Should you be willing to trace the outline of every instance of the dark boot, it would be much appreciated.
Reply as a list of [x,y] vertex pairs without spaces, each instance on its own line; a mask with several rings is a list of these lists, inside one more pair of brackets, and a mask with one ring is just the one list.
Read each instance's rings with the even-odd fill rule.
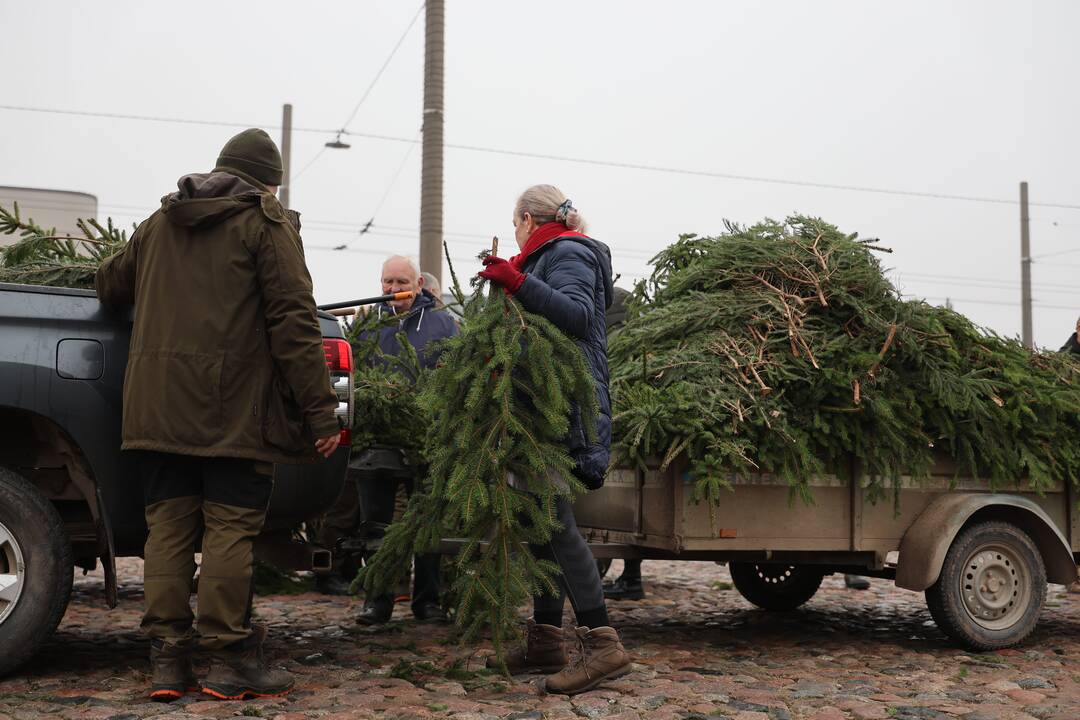
[[449,620],[446,612],[440,605],[433,603],[423,603],[425,604],[412,606],[413,617],[419,622],[424,623],[445,623]]
[[620,641],[617,633],[612,627],[602,627],[591,629],[579,626],[575,631],[578,649],[578,656],[575,661],[557,673],[546,678],[545,685],[546,692],[572,695],[591,690],[602,682],[622,676],[631,671],[631,660]]
[[150,661],[152,673],[150,699],[161,702],[170,702],[178,699],[188,692],[195,692],[200,689],[192,667],[191,654],[194,645],[189,639],[176,643],[168,643],[159,639],[152,639],[151,644]]
[[344,596],[351,595],[350,586],[350,582],[342,575],[335,572],[325,574],[317,575],[315,585],[317,591],[325,595],[338,596]]
[[368,625],[379,625],[387,623],[392,618],[394,601],[390,596],[384,596],[366,600],[363,607],[356,620],[357,624]]
[[640,578],[634,579],[628,579],[621,577],[611,583],[603,584],[603,592],[605,599],[612,600],[638,600],[643,599],[645,595],[642,582]]
[[270,668],[262,652],[267,630],[262,626],[254,626],[251,637],[215,653],[214,664],[202,685],[203,693],[222,700],[241,700],[249,698],[286,695],[292,688],[294,683],[293,675],[283,670]]
[[[562,629],[554,626],[535,623],[530,617],[526,622],[526,642],[524,648],[517,648],[507,654],[506,661],[507,670],[512,674],[541,672],[546,673],[554,673],[565,667],[569,661],[565,648],[564,635]],[[487,668],[500,669],[495,656],[490,656],[487,661]]]
[[846,587],[850,589],[861,590],[866,590],[870,588],[870,583],[867,578],[859,575],[851,574],[845,574],[844,577]]

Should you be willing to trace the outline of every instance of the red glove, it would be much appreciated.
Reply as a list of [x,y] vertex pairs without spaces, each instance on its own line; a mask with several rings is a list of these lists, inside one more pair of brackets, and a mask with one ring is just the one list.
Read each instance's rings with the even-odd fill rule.
[[526,279],[526,274],[519,271],[504,258],[495,256],[488,256],[482,260],[486,268],[477,275],[501,286],[510,294],[516,293]]

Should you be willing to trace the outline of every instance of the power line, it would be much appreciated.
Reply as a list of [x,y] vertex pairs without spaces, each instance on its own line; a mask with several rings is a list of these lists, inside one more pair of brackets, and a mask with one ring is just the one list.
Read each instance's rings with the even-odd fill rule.
[[422,2],[409,23],[399,38],[388,56],[351,112],[348,118],[342,125],[342,131],[344,132],[355,117],[360,108],[367,99],[370,94],[416,22],[424,8],[424,2]]
[[[360,108],[370,95],[373,90],[406,38],[424,8],[424,2],[421,2],[420,6],[382,64],[341,127],[337,132],[339,137],[343,134],[348,134],[347,127],[355,117]],[[328,147],[324,145],[293,179],[293,183],[308,169],[318,161]]]
[[[398,178],[404,169],[417,145],[410,145],[404,157],[388,183],[369,220],[358,229],[357,235],[361,236],[370,232],[378,215],[389,196]],[[349,238],[340,246],[336,249],[345,249],[346,245],[354,238]]]
[[[910,273],[895,272],[898,281],[911,279],[917,282],[944,281],[957,284],[966,284],[975,286],[982,285],[989,287],[999,287],[1011,289],[1018,289],[1021,283],[1010,280],[990,277],[984,278],[979,277]],[[1038,283],[1041,288],[1056,288],[1077,293],[1077,287],[1071,284],[1055,283]]]
[[1080,247],[1071,249],[1036,255],[1032,256],[1033,261],[1041,259],[1080,252]]
[[324,145],[295,175],[290,181],[290,185],[294,184],[323,154],[328,148]]
[[[981,299],[959,298],[948,296],[921,296],[906,294],[901,297],[917,300],[938,300],[990,305],[1013,306],[1019,306],[1020,302],[1015,302]],[[1055,305],[1050,305],[1038,303],[1033,303],[1034,307],[1046,309],[1075,310],[1075,306]]]
[[[473,145],[447,143],[445,147],[479,152],[567,162],[597,166],[601,166],[742,181],[879,194],[921,198],[1010,205],[1018,205],[1018,200],[954,194],[902,190],[767,177],[688,169],[646,164],[599,160],[569,156],[556,155],[482,147]],[[1029,202],[1029,205],[1074,210],[1080,210],[1080,205]]]
[[[918,198],[1006,205],[1018,205],[1018,200],[1013,199],[946,193],[939,193],[822,182],[718,172],[641,163],[624,162],[505,149],[458,143],[446,143],[446,148],[490,154],[565,162],[586,165],[739,181]],[[112,113],[103,113],[8,105],[0,105],[0,109],[8,110],[143,121],[164,122],[235,127],[262,127],[266,129],[279,129],[280,124],[253,124]],[[414,138],[350,130],[341,133],[353,137],[391,142],[417,144],[421,141]],[[1031,206],[1080,211],[1080,204],[1044,202],[1029,202]],[[326,128],[303,128],[294,126],[292,131],[332,134],[340,131]]]

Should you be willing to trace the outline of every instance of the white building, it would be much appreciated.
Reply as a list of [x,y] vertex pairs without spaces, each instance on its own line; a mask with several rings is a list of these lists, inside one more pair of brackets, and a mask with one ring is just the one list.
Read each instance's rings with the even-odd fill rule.
[[[18,202],[20,219],[32,219],[38,225],[47,230],[55,228],[58,235],[82,236],[75,223],[79,219],[96,219],[98,202],[95,196],[85,193],[56,190],[0,186],[0,205],[9,211],[13,210],[14,204]],[[18,234],[13,235],[0,235],[0,246],[10,244],[18,240]]]

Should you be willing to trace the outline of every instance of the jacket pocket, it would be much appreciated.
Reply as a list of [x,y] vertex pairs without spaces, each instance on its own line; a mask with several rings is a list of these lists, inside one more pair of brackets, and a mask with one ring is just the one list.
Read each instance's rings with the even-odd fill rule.
[[162,350],[145,350],[131,353],[125,375],[124,410],[125,440],[136,439],[190,448],[205,448],[214,446],[220,441],[224,429],[221,392],[223,353],[193,353]]
[[305,425],[301,411],[293,400],[291,391],[275,371],[267,387],[267,396],[264,405],[266,409],[262,426],[263,441],[269,446],[293,455],[307,454],[314,441],[308,442],[309,432]]

